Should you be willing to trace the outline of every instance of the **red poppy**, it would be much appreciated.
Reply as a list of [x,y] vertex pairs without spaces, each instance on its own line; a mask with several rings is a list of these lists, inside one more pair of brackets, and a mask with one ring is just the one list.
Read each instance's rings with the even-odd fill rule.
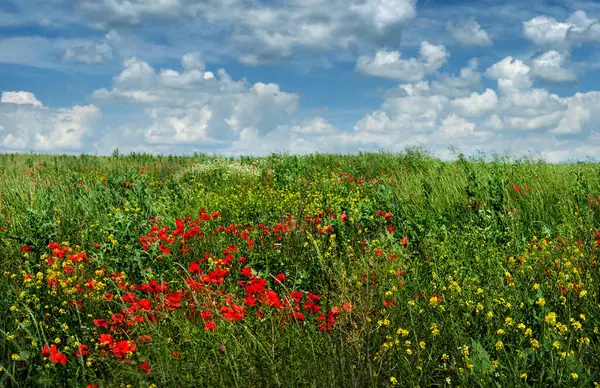
[[96,327],[108,328],[108,323],[106,320],[102,319],[94,319],[93,322]]
[[152,301],[151,301],[147,299],[142,299],[138,301],[138,305],[144,310],[150,311],[151,309],[152,311]]
[[42,350],[42,355],[47,358],[55,364],[59,363],[63,365],[66,365],[67,361],[67,357],[63,354],[59,352],[58,351],[56,345],[52,345],[49,347],[45,344]]
[[146,360],[139,366],[141,370],[148,374],[151,374],[151,368],[148,360]]
[[343,224],[345,223],[348,218],[348,215],[344,213],[344,214],[341,215],[341,220]]
[[112,348],[113,355],[117,358],[124,358],[129,354],[133,353],[134,352],[136,348],[136,344],[133,342],[129,340],[124,340],[122,341],[116,342]]
[[76,349],[76,350],[74,354],[76,357],[85,356],[89,355],[90,354],[88,345],[82,344]]
[[278,274],[275,278],[277,283],[283,283],[283,280],[284,282],[286,277],[285,274],[281,273],[282,274]]
[[113,338],[111,334],[100,334],[99,337],[99,341],[101,345],[111,345],[113,342]]
[[202,311],[200,315],[202,319],[207,320],[211,319],[213,315],[212,312],[208,311]]
[[205,322],[204,323],[205,330],[210,331],[216,331],[216,325],[214,321],[212,319],[211,321]]

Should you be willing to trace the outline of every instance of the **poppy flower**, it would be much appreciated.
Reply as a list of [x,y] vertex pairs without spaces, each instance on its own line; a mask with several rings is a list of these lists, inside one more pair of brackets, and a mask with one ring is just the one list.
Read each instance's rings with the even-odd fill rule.
[[152,301],[151,301],[147,299],[141,299],[138,301],[138,305],[144,310],[148,311],[152,310]]
[[281,273],[279,274],[275,277],[276,281],[276,282],[282,284],[286,277],[285,274]]
[[56,345],[52,345],[49,347],[45,344],[42,350],[42,355],[47,358],[55,364],[59,363],[63,365],[66,365],[67,361],[67,357],[63,354],[59,352],[58,351]]
[[88,346],[84,344],[80,344],[78,348],[76,350],[74,354],[76,357],[80,357],[89,355],[90,354]]
[[122,340],[124,341],[119,341],[115,343],[112,349],[113,355],[117,358],[121,359],[122,358],[126,358],[126,357],[134,352],[136,348],[136,344],[133,342],[129,340]]
[[205,330],[210,331],[216,331],[216,325],[214,321],[215,320],[210,320],[212,321],[204,322],[204,324]]
[[141,370],[142,370],[147,374],[151,374],[151,368],[148,360],[146,360],[139,366]]
[[113,338],[111,334],[100,334],[99,339],[100,344],[103,345],[108,345],[112,344],[113,340]]

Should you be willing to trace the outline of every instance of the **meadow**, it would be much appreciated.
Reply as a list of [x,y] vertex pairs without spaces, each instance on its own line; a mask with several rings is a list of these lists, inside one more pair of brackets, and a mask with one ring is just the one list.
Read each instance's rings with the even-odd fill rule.
[[103,156],[0,155],[0,386],[149,387],[223,386],[310,387],[546,386],[579,387],[600,385],[600,165],[592,163],[548,164],[537,160],[502,157],[460,157],[445,163],[416,149],[397,154],[319,155],[229,159],[206,156],[165,157],[140,154]]

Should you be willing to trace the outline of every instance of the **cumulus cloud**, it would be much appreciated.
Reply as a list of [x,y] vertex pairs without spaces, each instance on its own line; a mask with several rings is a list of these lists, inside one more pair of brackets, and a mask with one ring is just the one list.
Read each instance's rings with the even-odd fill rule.
[[114,44],[118,34],[114,31],[110,31],[102,41],[70,46],[65,49],[62,59],[67,62],[79,62],[89,64],[101,63],[105,61],[113,58],[115,49]]
[[100,118],[100,111],[98,107],[92,105],[53,109],[43,107],[42,103],[32,93],[23,91],[19,92],[10,92],[4,91],[0,103],[0,149],[9,150],[32,150],[50,152],[79,150],[84,146],[85,138],[92,131],[92,125]]
[[467,46],[482,46],[484,47],[494,45],[488,34],[480,25],[476,20],[472,19],[457,25],[450,23],[446,26],[453,38],[461,44]]
[[432,92],[450,97],[461,97],[469,95],[472,90],[480,89],[482,75],[478,70],[479,62],[475,57],[469,61],[468,65],[460,70],[459,74],[455,75],[446,73],[442,73],[438,75],[437,79],[431,82],[431,88]]
[[[458,93],[451,88],[431,87],[441,79],[452,80],[456,83],[462,78],[478,78],[437,75],[437,80],[423,81],[399,85],[401,91],[387,94],[381,108],[366,115],[356,123],[352,132],[343,138],[348,146],[375,149],[382,148],[398,150],[407,145],[423,145],[441,156],[448,144],[453,144],[470,153],[475,150],[490,151],[510,150],[516,152],[530,151],[555,161],[559,159],[576,158],[588,153],[593,149],[584,145],[591,140],[600,138],[600,131],[592,124],[600,118],[600,92],[578,93],[572,96],[561,97],[545,89],[533,87],[532,77],[540,77],[534,69],[519,59],[507,57],[487,68],[484,75],[496,81],[496,88],[478,89],[477,82],[468,82],[475,90],[471,90],[470,94]],[[475,72],[474,66],[468,67],[462,73]]]
[[532,83],[530,76],[530,67],[520,60],[509,56],[496,63],[486,70],[485,74],[490,77],[498,81],[499,88],[504,89],[509,89],[513,88],[517,89],[530,87]]
[[[124,61],[122,71],[113,78],[112,88],[97,89],[92,95],[92,100],[102,106],[128,106],[132,111],[134,120],[123,125],[132,135],[130,141],[135,142],[143,141],[155,145],[193,145],[199,148],[228,147],[244,133],[252,132],[261,137],[287,123],[298,109],[299,96],[281,90],[278,84],[258,82],[250,85],[244,80],[234,81],[224,69],[219,69],[215,74],[205,69],[205,64],[200,53],[188,53],[181,58],[181,69],[156,69],[140,59],[132,58]],[[312,122],[314,129],[321,125],[322,131],[328,127],[322,122]],[[299,127],[295,127],[293,131],[302,132]]]
[[557,48],[562,49],[569,49],[590,42],[600,42],[600,25],[598,19],[588,17],[587,13],[581,10],[575,12],[568,17],[565,21],[561,22],[552,17],[544,16],[539,16],[524,22],[523,25],[524,35],[530,40],[537,45]]
[[42,107],[41,102],[37,99],[33,93],[25,91],[12,91],[14,92],[7,91],[3,91],[0,99],[0,103],[8,103],[22,105],[31,105],[35,107]]
[[382,78],[387,78],[401,82],[416,82],[421,80],[427,75],[436,71],[445,64],[449,56],[448,52],[443,45],[434,45],[426,41],[421,43],[419,54],[419,58],[401,59],[401,53],[398,51],[392,51],[378,50],[374,57],[364,56],[360,56],[356,63],[356,69],[365,74]]
[[481,94],[474,92],[468,97],[458,98],[453,101],[454,107],[465,116],[479,116],[483,113],[490,111],[496,108],[498,103],[498,98],[496,92],[493,90],[488,88]]
[[239,0],[190,2],[185,0],[160,1],[156,0],[142,1],[126,0],[122,1],[108,0],[83,0],[80,7],[93,21],[93,26],[105,28],[140,25],[157,19],[164,20],[200,20],[212,23],[220,23],[232,26],[230,38],[230,42],[237,42],[240,52],[238,58],[246,63],[254,65],[291,56],[296,48],[320,51],[335,49],[353,49],[365,45],[371,45],[396,33],[398,27],[416,15],[416,0],[287,0],[284,8],[272,2],[250,2]]
[[292,126],[290,130],[291,132],[296,133],[303,135],[330,135],[338,133],[338,129],[330,123],[324,119],[320,117],[316,117],[311,120],[305,124]]
[[572,82],[577,80],[577,74],[571,69],[565,68],[566,56],[555,50],[550,50],[534,58],[532,64],[532,75],[543,80],[554,82]]

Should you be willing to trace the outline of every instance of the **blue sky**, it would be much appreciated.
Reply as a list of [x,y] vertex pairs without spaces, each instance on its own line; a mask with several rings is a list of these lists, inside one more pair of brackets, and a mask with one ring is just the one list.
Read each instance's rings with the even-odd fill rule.
[[225,155],[317,152],[398,151],[410,146],[423,146],[444,159],[452,156],[450,145],[470,155],[478,151],[534,155],[554,162],[600,156],[600,49],[600,4],[592,1],[576,1],[329,0],[45,0],[0,1],[0,152],[110,153],[115,147],[124,152],[188,153],[195,151],[217,152]]

